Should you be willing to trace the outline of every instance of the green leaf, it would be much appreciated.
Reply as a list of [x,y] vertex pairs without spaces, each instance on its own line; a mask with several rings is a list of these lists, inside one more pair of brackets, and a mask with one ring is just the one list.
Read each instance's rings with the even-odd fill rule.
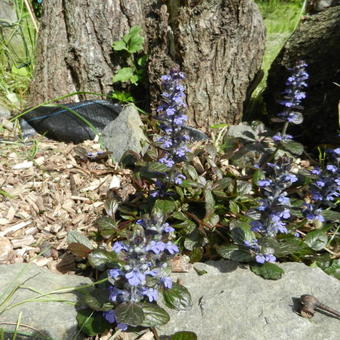
[[120,82],[126,82],[130,81],[131,77],[134,75],[133,70],[131,67],[124,67],[120,69],[119,69],[112,79],[113,83]]
[[126,50],[126,51],[128,50],[127,47],[126,43],[122,40],[118,40],[120,41],[115,41],[112,45],[113,49],[116,51]]
[[118,261],[117,254],[112,251],[108,251],[104,249],[96,249],[89,254],[88,259],[89,264],[94,268],[101,271],[105,270],[107,268],[111,268],[115,265],[117,265]]
[[93,246],[90,240],[83,234],[75,230],[72,230],[68,232],[67,237],[67,243],[69,244],[73,243],[77,243],[81,244],[86,247],[90,249],[93,249]]
[[117,228],[117,224],[111,218],[107,216],[105,216],[98,218],[94,223],[94,224],[97,228],[101,236],[106,239],[110,237],[116,233],[118,229]]
[[248,263],[252,261],[252,257],[249,251],[247,250],[235,250],[231,252],[230,257],[231,260],[237,262],[244,263]]
[[206,270],[201,270],[197,268],[193,267],[196,272],[199,276],[201,276],[208,273]]
[[191,296],[188,290],[183,286],[177,283],[173,283],[173,285],[171,289],[164,289],[163,294],[164,301],[166,306],[169,308],[179,310],[187,310],[191,308],[192,307],[192,303]]
[[176,211],[172,213],[171,217],[172,217],[178,220],[185,221],[187,220],[187,216],[181,211]]
[[240,209],[238,205],[235,201],[229,201],[229,208],[232,213],[237,215],[238,213],[239,215]]
[[222,258],[230,260],[232,252],[238,250],[238,246],[234,245],[219,245],[221,246],[216,245],[215,248],[217,252]]
[[167,200],[157,199],[154,205],[153,210],[156,211],[160,211],[162,215],[167,216],[171,214],[172,212],[176,210],[177,206],[176,202],[171,200]]
[[257,275],[258,275],[266,279],[276,280],[281,278],[284,272],[284,270],[277,265],[273,263],[266,262],[266,263],[262,264],[264,265],[258,264],[250,266],[251,271]]
[[313,231],[308,233],[305,237],[304,242],[311,248],[316,251],[322,250],[327,244],[328,240],[328,238],[325,230],[315,230]]
[[93,310],[98,311],[105,311],[112,310],[114,307],[112,303],[108,302],[109,300],[109,292],[107,288],[94,288],[96,289],[89,290],[85,290],[82,292],[81,299],[85,304]]
[[133,54],[134,53],[141,51],[143,49],[144,39],[140,34],[141,28],[142,27],[137,26],[133,26],[135,27],[132,27],[127,35],[123,38],[125,42],[126,40],[127,42],[127,46],[129,53]]
[[192,233],[187,236],[184,241],[184,247],[188,250],[192,251],[196,245],[200,245],[202,241],[202,236],[200,232],[196,229],[192,231]]
[[283,148],[291,153],[295,155],[300,155],[303,153],[304,149],[303,145],[297,142],[293,141],[287,141],[289,142],[282,143]]
[[210,128],[218,129],[222,128],[230,126],[228,125],[230,124],[223,123],[219,123],[217,124],[211,125]]
[[198,339],[196,334],[194,332],[186,331],[179,331],[181,332],[176,332],[176,333],[170,336],[170,340],[196,340]]
[[106,321],[102,315],[102,313],[94,312],[93,310],[89,309],[85,309],[78,311],[76,319],[77,319],[78,325],[80,330],[84,333],[89,336],[94,336],[98,334],[101,334],[107,331],[112,328],[112,325]]
[[323,210],[322,212],[322,216],[328,221],[335,222],[339,222],[340,220],[340,212],[331,210]]
[[197,181],[198,178],[198,174],[194,166],[190,165],[191,164],[186,164],[184,170],[185,168],[186,173],[190,176],[192,180]]
[[210,216],[214,213],[215,209],[215,201],[213,197],[212,193],[210,189],[205,189],[204,191],[205,203],[205,207],[206,213],[205,217],[209,217]]
[[146,327],[153,327],[163,325],[167,323],[170,319],[170,317],[168,313],[162,308],[156,304],[148,303],[144,302],[146,303],[139,303],[138,305],[142,308],[144,315],[144,319],[142,323],[141,322],[141,326]]
[[175,229],[179,229],[185,234],[189,234],[193,232],[196,228],[196,224],[192,221],[188,219],[184,221],[183,222],[172,225]]
[[146,166],[141,169],[141,175],[148,178],[158,178],[161,176],[162,176],[169,171],[169,168],[165,165],[161,163],[157,162],[148,162]]
[[203,252],[203,247],[194,247],[192,251],[191,251],[189,255],[190,259],[190,262],[193,263],[198,262],[202,259],[204,251]]
[[134,100],[133,96],[128,92],[116,91],[110,94],[112,99],[117,99],[119,101],[127,103],[133,102]]
[[325,272],[329,275],[330,275],[340,280],[340,259],[335,259],[331,261],[330,261],[328,265],[329,266],[321,265],[318,261],[317,264],[324,272]]
[[136,303],[121,303],[115,310],[117,321],[120,323],[124,323],[133,326],[139,326],[143,323],[144,317],[144,313],[142,307],[141,307]]

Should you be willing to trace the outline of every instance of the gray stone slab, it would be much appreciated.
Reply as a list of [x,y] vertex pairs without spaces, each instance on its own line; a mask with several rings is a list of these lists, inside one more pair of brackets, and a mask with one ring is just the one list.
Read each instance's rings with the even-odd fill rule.
[[21,304],[11,309],[2,312],[6,306],[12,305],[37,296],[38,294],[26,288],[21,288],[17,290],[7,303],[3,304],[6,298],[13,288],[19,285],[32,288],[42,292],[49,292],[60,288],[80,286],[91,283],[89,278],[73,275],[65,275],[54,273],[44,268],[39,267],[33,264],[16,264],[12,265],[0,265],[0,327],[7,331],[13,330],[21,312],[21,323],[34,328],[20,327],[19,331],[35,335],[29,339],[41,339],[40,333],[55,340],[67,340],[76,339],[77,330],[76,311],[74,304],[77,300],[77,295],[72,293],[55,294],[45,298],[55,298],[70,301],[70,304],[63,302],[29,302]]
[[175,279],[179,279],[191,292],[193,300],[193,308],[189,311],[170,311],[171,318],[169,323],[159,328],[159,335],[170,335],[177,331],[194,331],[198,336],[199,340],[288,340],[340,340],[340,320],[318,313],[311,319],[305,319],[295,313],[293,309],[293,298],[298,298],[304,294],[310,294],[315,296],[322,302],[335,309],[340,310],[340,282],[324,273],[321,269],[308,267],[299,263],[291,263],[279,264],[285,271],[284,275],[279,281],[265,280],[254,274],[247,268],[237,267],[234,263],[226,261],[218,261],[207,264],[199,263],[193,265],[198,269],[205,270],[209,273],[199,276],[194,269],[187,273],[174,274]]

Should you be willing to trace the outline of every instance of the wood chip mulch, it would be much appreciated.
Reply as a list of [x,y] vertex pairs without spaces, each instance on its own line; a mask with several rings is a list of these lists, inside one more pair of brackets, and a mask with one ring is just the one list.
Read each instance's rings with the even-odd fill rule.
[[93,225],[94,220],[103,215],[105,199],[109,190],[113,188],[125,187],[129,181],[129,170],[121,169],[108,158],[96,161],[92,161],[83,154],[87,152],[95,152],[100,150],[100,145],[95,141],[87,141],[77,145],[53,141],[38,135],[27,141],[19,140],[19,131],[10,121],[1,121],[0,126],[0,264],[6,264],[26,262],[33,262],[40,266],[46,267],[53,271],[65,273],[74,271],[76,258],[67,249],[67,243],[66,239],[68,231],[77,230],[86,234],[97,229]]

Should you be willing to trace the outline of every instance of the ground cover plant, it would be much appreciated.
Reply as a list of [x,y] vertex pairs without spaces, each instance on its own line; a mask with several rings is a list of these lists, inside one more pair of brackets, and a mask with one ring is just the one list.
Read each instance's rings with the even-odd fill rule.
[[[78,314],[79,329],[91,337],[113,328],[135,330],[139,327],[150,327],[157,338],[156,327],[167,322],[170,318],[165,308],[188,309],[191,304],[190,292],[177,282],[172,282],[170,260],[177,255],[188,255],[191,263],[222,258],[248,265],[254,273],[268,279],[278,279],[284,274],[279,262],[295,261],[319,267],[329,274],[339,278],[339,228],[340,214],[338,210],[340,191],[340,148],[321,150],[319,159],[312,159],[288,132],[291,124],[299,125],[303,119],[303,101],[308,92],[308,65],[303,61],[297,61],[291,68],[281,102],[282,110],[273,119],[279,128],[270,131],[262,122],[242,123],[236,126],[224,126],[217,138],[207,141],[191,140],[185,128],[187,119],[186,114],[184,74],[175,68],[162,76],[162,102],[158,104],[158,116],[143,115],[151,143],[144,157],[130,153],[122,160],[121,166],[130,170],[131,181],[136,190],[125,198],[116,190],[109,191],[105,206],[105,216],[99,216],[95,223],[96,231],[88,234],[71,231],[68,235],[69,250],[83,259],[79,265],[79,273],[88,275],[96,280],[94,286],[83,291],[83,302],[89,307]],[[130,69],[121,81],[137,82],[137,65],[129,64]],[[179,332],[170,339],[195,339],[194,333]],[[91,241],[98,243],[95,248]]]

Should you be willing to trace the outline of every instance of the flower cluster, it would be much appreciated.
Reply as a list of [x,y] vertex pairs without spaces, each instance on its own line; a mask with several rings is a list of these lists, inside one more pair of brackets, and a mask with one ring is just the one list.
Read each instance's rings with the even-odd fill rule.
[[[322,215],[322,211],[321,206],[324,204],[328,205],[332,202],[338,197],[340,197],[340,167],[337,165],[329,164],[323,169],[316,167],[310,171],[313,177],[314,175],[314,180],[311,185],[310,190],[311,197],[310,198],[310,203],[306,203],[303,208],[303,213],[305,217],[309,220],[317,220],[321,222],[326,221]],[[340,154],[340,149],[338,148],[330,152],[335,158],[337,160]]]
[[[163,103],[157,108],[158,118],[161,122],[160,127],[164,134],[158,140],[161,148],[164,152],[164,154],[159,160],[160,163],[164,164],[169,168],[173,169],[175,164],[186,160],[186,154],[189,150],[186,144],[188,143],[189,138],[184,128],[188,117],[183,113],[186,107],[185,100],[185,88],[181,81],[184,79],[184,74],[176,70],[171,70],[169,74],[161,77],[163,90],[162,95]],[[184,175],[173,171],[170,180],[176,184],[181,184],[185,177]]]
[[[255,210],[257,218],[251,222],[251,230],[261,235],[263,239],[275,237],[279,233],[287,233],[286,222],[291,217],[290,210],[290,200],[286,191],[293,183],[297,181],[297,176],[290,172],[291,166],[291,160],[286,158],[282,158],[275,163],[267,163],[266,178],[259,180],[257,183],[260,188],[263,198],[259,201],[259,205]],[[253,240],[250,242],[245,241],[245,246],[256,253],[256,260],[258,263],[271,262],[275,262],[275,258],[270,249],[260,245],[257,240]]]
[[309,76],[305,69],[307,65],[304,61],[300,61],[296,63],[295,67],[291,69],[291,76],[288,77],[286,84],[286,88],[283,94],[283,99],[279,103],[285,107],[284,111],[278,114],[280,118],[287,122],[295,124],[301,124],[303,120],[302,114],[296,110],[302,109],[301,102],[307,96],[303,90],[307,85],[306,81]]
[[[119,257],[122,264],[115,268],[108,270],[109,282],[111,282],[109,299],[113,304],[117,305],[124,302],[139,302],[146,299],[150,302],[156,301],[158,297],[158,290],[161,288],[172,288],[172,281],[169,275],[170,270],[168,267],[167,262],[172,255],[176,254],[179,250],[177,246],[169,240],[171,235],[174,230],[168,223],[164,223],[162,217],[156,214],[151,218],[146,218],[138,221],[132,236],[128,242],[116,241],[113,245],[112,249]],[[104,317],[111,323],[116,322],[115,311],[111,310],[104,313]],[[126,329],[128,325],[122,324],[116,324],[121,329]]]

